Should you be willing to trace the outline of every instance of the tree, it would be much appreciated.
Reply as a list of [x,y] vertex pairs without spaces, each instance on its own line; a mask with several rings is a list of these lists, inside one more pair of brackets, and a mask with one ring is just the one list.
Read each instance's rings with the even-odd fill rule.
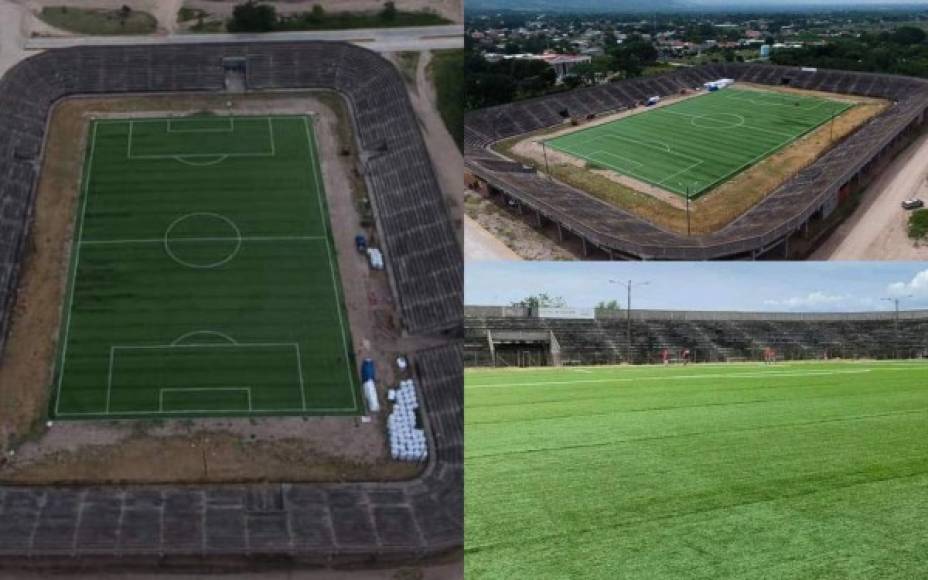
[[609,302],[601,301],[596,307],[597,311],[598,310],[613,312],[618,312],[622,311],[621,306],[617,300],[610,300]]
[[512,303],[512,306],[525,306],[534,310],[541,307],[561,308],[566,307],[566,302],[563,297],[554,297],[550,296],[546,293],[540,293],[536,295],[531,295],[526,297],[520,301]]
[[394,21],[397,15],[397,10],[394,2],[391,0],[385,3],[383,9],[380,14],[381,19],[385,21]]
[[898,44],[905,45],[916,45],[924,43],[926,39],[926,32],[920,28],[909,26],[904,26],[896,29],[892,34],[892,41]]
[[131,15],[132,11],[132,9],[127,5],[123,5],[120,9],[119,14],[120,12],[120,17],[122,20],[126,20]]
[[246,3],[238,5],[234,8],[232,17],[229,21],[227,27],[230,32],[266,32],[274,30],[278,21],[275,7],[271,5],[258,3],[253,0],[248,0]]
[[323,7],[318,4],[314,4],[309,15],[309,19],[314,22],[321,22],[325,16],[325,12]]

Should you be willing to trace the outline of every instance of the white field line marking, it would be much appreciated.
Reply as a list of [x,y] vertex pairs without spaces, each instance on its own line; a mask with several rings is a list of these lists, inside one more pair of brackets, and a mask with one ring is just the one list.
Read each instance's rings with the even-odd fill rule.
[[[350,364],[350,358],[348,352],[348,340],[346,335],[339,297],[339,283],[336,277],[331,252],[330,243],[325,244],[328,259],[334,300],[340,328],[348,383],[350,389],[355,410],[359,408],[353,380],[353,370]],[[328,215],[322,202],[324,191],[319,178],[317,167],[318,161],[313,133],[310,131],[308,119],[304,115],[303,123],[311,153],[310,165],[316,186],[316,195],[325,237],[328,238]]]
[[175,339],[171,344],[173,346],[178,344],[189,337],[203,334],[206,335],[218,336],[228,341],[233,344],[239,344],[236,340],[232,338],[228,335],[219,331],[209,330],[198,330],[196,331],[192,331],[184,334]]
[[196,162],[187,160],[180,156],[175,156],[174,159],[179,162],[190,166],[199,167],[204,167],[209,166],[216,165],[226,160],[229,156],[227,155],[223,155],[212,161]]
[[[751,91],[727,91],[729,92],[719,91],[727,99],[751,103],[756,106],[769,107],[789,107],[804,112],[809,111],[813,111],[823,106],[827,102],[831,103],[825,99],[817,99],[814,105],[806,107],[795,107],[795,100],[792,100],[788,97],[763,93],[759,93],[758,96],[762,94],[766,99],[775,101],[780,100],[787,102],[764,102],[763,98],[757,99],[741,96],[733,96],[733,94],[745,94]],[[800,101],[806,100],[806,97],[797,97]]]
[[212,117],[202,118],[185,118],[167,118],[167,133],[225,133],[234,132],[235,128],[234,126],[235,118],[233,117],[220,117],[228,122],[226,128],[216,129],[176,129],[172,128],[172,123],[181,122],[192,122],[206,120],[218,120]]
[[306,395],[303,374],[303,369],[300,344],[294,343],[297,359],[297,367],[299,379],[302,408],[305,412],[306,408],[307,410]]
[[79,268],[80,250],[87,200],[89,196],[96,141],[98,125],[95,121],[91,139],[91,147],[88,161],[86,166],[87,172],[84,183],[82,204],[80,215],[78,220],[74,262],[69,288],[69,297],[64,328],[65,328],[62,347],[61,366],[58,370],[58,381],[55,408],[55,414],[58,414],[61,398],[62,385],[65,372],[65,367],[69,335],[77,272]]
[[[253,411],[251,387],[199,387],[185,388],[180,387],[176,388],[159,388],[159,406],[158,413],[164,412],[163,398],[165,392],[182,392],[180,393],[195,391],[244,391],[246,394],[246,398],[248,406],[248,411]],[[240,411],[237,409],[230,409],[221,411],[228,412]]]
[[[114,345],[110,347],[110,356],[106,396],[105,415],[110,415],[110,403],[112,390],[113,374],[116,358],[116,350],[143,350],[213,348],[249,348],[253,347],[260,348],[293,348],[299,357],[299,344],[294,342],[287,342],[273,343],[268,343],[214,343],[206,344],[202,343],[184,344],[138,345]],[[302,374],[300,372],[300,393],[304,394]],[[97,415],[101,413],[71,413],[68,415]],[[123,414],[145,414],[144,410],[138,412],[132,411]],[[301,359],[296,360],[298,369],[302,368]],[[346,410],[355,410],[351,408]]]
[[[129,139],[127,151],[127,159],[133,160],[173,159],[179,161],[184,162],[182,158],[212,158],[222,156],[222,158],[212,163],[218,163],[229,157],[276,157],[276,146],[272,120],[275,117],[264,116],[266,117],[250,117],[250,119],[259,120],[265,120],[268,125],[268,136],[270,144],[270,151],[245,153],[232,153],[224,152],[202,153],[178,153],[133,155],[131,149],[133,134],[133,127],[136,120],[129,120]],[[144,121],[164,123],[165,119],[152,119]],[[168,125],[172,119],[167,119]],[[198,164],[191,163],[193,166]]]
[[466,388],[504,388],[525,386],[540,387],[551,385],[575,385],[579,383],[603,383],[649,381],[687,380],[700,379],[733,379],[750,378],[824,376],[848,374],[862,374],[869,373],[873,369],[852,369],[854,370],[823,371],[752,373],[720,374],[705,374],[640,377],[628,377],[604,379],[592,379],[561,381],[541,381],[520,383],[467,385]]
[[133,127],[134,123],[130,119],[129,124],[129,128],[127,146],[127,154],[126,159],[132,159],[131,148],[133,136]]
[[684,173],[688,172],[693,169],[703,164],[703,161],[699,161],[672,174],[666,177],[657,183],[657,185],[662,185],[667,181]]
[[605,150],[597,150],[590,154],[591,158],[600,155],[613,157],[622,161],[627,161],[635,166],[640,167],[642,163],[629,158],[624,157],[620,155],[615,154]]
[[[241,239],[242,242],[255,241],[300,241],[305,240],[316,241],[325,240],[326,238],[322,236],[253,236],[240,238],[232,237],[212,237],[190,238],[179,238],[171,240],[171,243],[187,243],[202,242],[235,241]],[[155,238],[151,239],[128,239],[106,240],[85,240],[80,242],[80,244],[87,245],[129,244],[163,243],[164,238]]]

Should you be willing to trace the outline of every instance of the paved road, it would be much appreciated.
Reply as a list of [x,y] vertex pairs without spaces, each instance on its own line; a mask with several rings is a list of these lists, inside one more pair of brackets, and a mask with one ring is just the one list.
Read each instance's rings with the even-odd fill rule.
[[378,52],[414,51],[463,48],[463,25],[444,25],[440,26],[398,28],[284,32],[253,34],[179,34],[144,36],[103,36],[37,37],[26,39],[24,49],[29,50],[40,50],[85,45],[131,45],[217,43],[240,41],[259,42],[323,40],[334,40],[351,42]]

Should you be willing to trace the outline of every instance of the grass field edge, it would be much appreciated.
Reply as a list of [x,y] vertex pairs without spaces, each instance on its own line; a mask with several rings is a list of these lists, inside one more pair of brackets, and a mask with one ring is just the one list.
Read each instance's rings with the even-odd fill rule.
[[61,322],[57,333],[58,337],[57,354],[52,376],[53,393],[49,400],[48,415],[57,418],[59,414],[59,409],[66,356],[77,271],[78,267],[84,217],[89,190],[98,124],[96,119],[91,119],[91,127],[87,133],[90,140],[90,149],[84,158],[84,166],[81,174],[78,206],[80,210],[75,212],[72,230],[71,248],[69,260],[68,279],[66,295],[61,307]]

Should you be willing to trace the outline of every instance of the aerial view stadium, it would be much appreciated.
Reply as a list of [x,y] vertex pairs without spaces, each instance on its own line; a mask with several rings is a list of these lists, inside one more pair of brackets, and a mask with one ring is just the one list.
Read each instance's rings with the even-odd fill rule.
[[469,112],[465,121],[466,175],[470,188],[511,208],[552,239],[577,246],[583,259],[650,259],[691,260],[734,258],[802,259],[809,256],[853,210],[855,197],[920,133],[928,100],[928,85],[919,78],[756,63],[731,62],[679,67],[662,74],[579,88]]
[[[563,263],[530,263],[524,267],[480,265],[467,269],[465,313],[465,556],[468,573],[475,578],[539,577],[634,578],[785,578],[918,577],[927,563],[924,542],[928,392],[928,274],[923,265],[846,264],[836,268],[798,264],[774,272],[739,262],[702,273],[691,265],[652,264],[650,268],[565,268]],[[702,309],[667,309],[670,303]],[[506,282],[505,288],[486,283],[494,279]]]
[[3,207],[0,253],[0,401],[0,565],[108,568],[282,565],[332,566],[395,565],[453,558],[462,546],[461,311],[462,263],[458,236],[406,86],[396,66],[377,53],[345,42],[230,40],[205,43],[83,46],[45,50],[17,63],[0,78],[0,196]]

